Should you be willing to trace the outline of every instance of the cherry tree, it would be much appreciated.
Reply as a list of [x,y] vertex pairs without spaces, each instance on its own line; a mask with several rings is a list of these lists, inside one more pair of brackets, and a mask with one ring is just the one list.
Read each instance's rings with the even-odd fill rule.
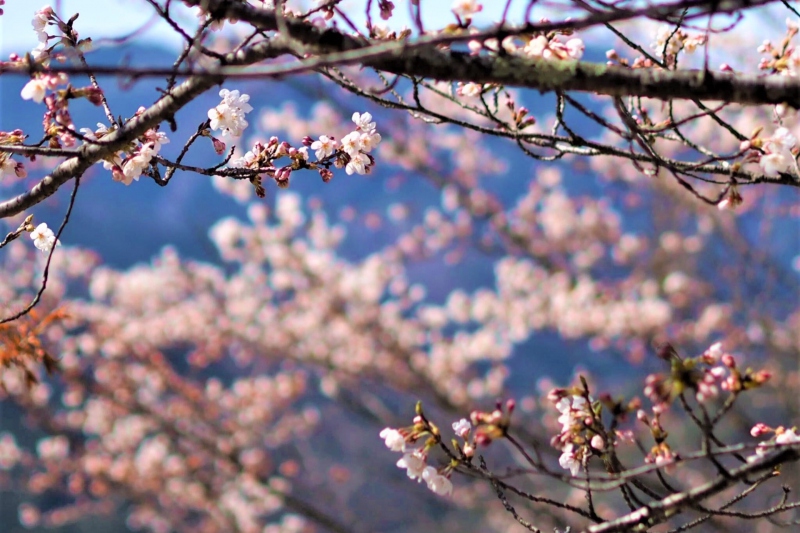
[[[516,531],[776,531],[797,526],[800,309],[797,305],[800,69],[800,14],[793,3],[767,0],[492,2],[457,0],[431,14],[432,0],[388,1],[139,0],[184,45],[169,66],[96,63],[79,15],[48,6],[30,13],[38,47],[0,60],[0,76],[25,80],[18,97],[36,108],[42,129],[0,122],[0,217],[7,223],[0,288],[0,381],[4,401],[30,428],[0,433],[0,487],[26,490],[18,520],[26,527],[60,527],[95,516],[123,516],[129,528],[151,531],[263,532],[490,529]],[[114,180],[123,191],[155,182],[169,195],[174,181],[201,179],[241,204],[243,216],[225,216],[207,230],[220,261],[191,260],[168,246],[148,263],[120,269],[104,265],[99,254],[63,238],[80,194],[100,180]],[[325,202],[330,190],[362,188],[376,179],[388,184],[379,212]],[[259,105],[253,81],[295,83],[314,103]],[[112,94],[144,79],[155,85],[133,89],[141,108],[122,116]],[[366,231],[381,235],[371,248],[347,253],[348,238]],[[457,278],[479,264],[492,269],[478,287]],[[574,367],[567,377],[541,362],[547,349],[565,353],[549,358]],[[66,204],[62,220],[43,220],[52,197]],[[294,192],[311,177],[316,184],[313,200]],[[143,27],[116,41],[137,43],[148,28]],[[188,111],[208,101],[201,116]]]

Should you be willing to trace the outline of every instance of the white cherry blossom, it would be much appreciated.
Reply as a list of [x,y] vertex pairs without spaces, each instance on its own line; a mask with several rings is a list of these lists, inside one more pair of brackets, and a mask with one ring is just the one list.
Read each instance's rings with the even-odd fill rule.
[[40,43],[43,43],[47,41],[48,36],[46,32],[46,27],[53,13],[53,9],[48,5],[37,11],[31,23]]
[[425,457],[418,451],[413,452],[405,453],[404,455],[396,464],[399,468],[403,468],[407,469],[407,476],[411,479],[416,479],[421,482],[423,473],[426,468],[426,464]]
[[362,147],[362,136],[360,132],[355,131],[346,135],[342,140],[342,149],[347,153],[352,156],[356,155],[361,151]]
[[48,79],[43,77],[37,77],[30,80],[23,88],[20,93],[23,100],[32,100],[36,103],[42,103],[46,95],[46,92],[49,86]]
[[451,10],[462,19],[469,18],[481,11],[483,7],[477,0],[455,0],[452,5]]
[[446,477],[438,473],[438,471],[433,467],[429,466],[424,469],[422,475],[422,479],[426,482],[429,489],[436,494],[444,496],[451,495],[453,490],[453,486],[450,480]]
[[311,144],[311,149],[315,150],[315,154],[318,160],[321,160],[332,155],[335,151],[338,144],[336,140],[322,134],[319,139]]
[[351,160],[347,164],[345,168],[347,174],[351,175],[355,173],[358,174],[366,174],[366,166],[369,162],[368,158],[365,154],[361,153],[356,154],[351,156]]
[[368,132],[374,130],[376,127],[376,123],[372,121],[372,116],[370,113],[366,112],[362,114],[357,112],[352,115],[352,121],[356,124],[358,128],[364,132]]
[[462,418],[462,419],[452,424],[452,427],[457,436],[465,439],[471,429],[471,423],[466,419]]
[[784,431],[775,438],[775,443],[781,445],[789,444],[800,443],[800,435],[797,434],[794,429]]
[[563,452],[559,459],[559,463],[562,468],[570,470],[572,475],[576,476],[580,470],[581,466],[580,460],[577,459],[573,444],[567,444],[562,451]]
[[4,175],[9,174],[14,174],[16,167],[16,162],[8,156],[4,158],[0,158],[0,179],[2,179]]
[[401,452],[405,450],[405,439],[401,433],[397,430],[392,428],[384,428],[379,435],[385,441],[385,445],[392,451]]
[[31,238],[33,241],[36,248],[45,253],[50,252],[54,245],[60,245],[60,242],[57,243],[55,235],[52,230],[48,227],[46,223],[41,223],[35,228],[31,234]]
[[219,94],[222,98],[220,104],[208,111],[208,117],[210,120],[210,126],[212,130],[222,130],[223,135],[229,135],[232,137],[239,137],[242,133],[249,123],[245,120],[246,113],[252,111],[252,107],[249,103],[249,95],[245,94],[240,95],[238,90],[230,91],[226,89],[222,89]]
[[362,152],[370,152],[380,143],[381,139],[381,135],[373,130],[366,133],[362,133],[359,140]]

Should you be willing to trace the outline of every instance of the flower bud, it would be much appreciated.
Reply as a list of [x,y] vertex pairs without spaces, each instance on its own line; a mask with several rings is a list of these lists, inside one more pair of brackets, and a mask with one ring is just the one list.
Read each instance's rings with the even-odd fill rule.
[[723,364],[727,367],[732,369],[736,367],[736,364],[734,359],[732,355],[726,353],[722,355],[721,360]]
[[14,169],[15,175],[19,178],[23,178],[27,177],[27,172],[22,162],[17,162],[15,165]]
[[212,137],[212,141],[214,150],[218,155],[222,155],[225,151],[226,147],[225,143],[218,139],[214,137]]
[[760,385],[766,383],[773,376],[770,372],[765,370],[761,370],[753,374],[752,379],[756,384]]
[[548,392],[547,399],[553,403],[557,403],[563,398],[567,396],[567,391],[563,388],[555,388]]
[[465,443],[463,447],[463,452],[465,456],[469,458],[474,456],[475,450],[474,446],[473,446],[469,443]]
[[90,87],[86,89],[86,97],[89,102],[96,106],[100,106],[102,103],[103,94],[101,89],[94,87]]
[[112,179],[115,181],[124,182],[125,178],[124,173],[122,169],[119,165],[114,165],[112,168]]

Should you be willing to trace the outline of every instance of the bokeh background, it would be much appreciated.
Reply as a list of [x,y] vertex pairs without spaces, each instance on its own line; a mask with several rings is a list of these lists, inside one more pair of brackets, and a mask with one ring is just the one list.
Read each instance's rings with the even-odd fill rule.
[[[570,324],[543,327],[516,344],[502,364],[504,379],[498,397],[517,397],[532,424],[541,424],[540,397],[552,384],[568,385],[579,372],[590,376],[598,386],[628,396],[640,394],[642,377],[661,367],[653,356],[652,341],[679,337],[686,341],[678,348],[694,356],[714,341],[729,339],[754,362],[791,370],[797,336],[781,344],[770,337],[771,327],[789,329],[797,325],[800,235],[797,189],[745,191],[745,205],[739,217],[697,204],[663,181],[625,180],[575,158],[549,164],[530,160],[510,142],[478,135],[467,139],[476,161],[463,165],[454,159],[471,152],[462,148],[434,147],[442,156],[433,176],[381,161],[379,148],[377,170],[369,176],[347,176],[342,172],[326,185],[313,173],[295,176],[288,192],[269,185],[265,204],[272,207],[282,195],[298,195],[304,205],[320,205],[331,221],[346,227],[347,235],[337,254],[354,263],[391,244],[423,220],[430,209],[441,209],[448,173],[480,169],[479,184],[511,209],[541,175],[576,203],[551,201],[539,211],[555,219],[579,216],[583,206],[601,198],[614,214],[619,233],[642,236],[654,252],[643,256],[647,264],[614,266],[610,261],[601,272],[592,272],[602,286],[639,269],[657,283],[658,297],[675,305],[674,321],[635,339],[569,334]],[[167,247],[186,260],[211,263],[229,269],[209,236],[209,229],[226,216],[247,221],[248,204],[220,191],[209,178],[178,172],[169,187],[161,188],[146,177],[128,187],[112,181],[108,172],[96,166],[85,177],[71,221],[61,237],[65,244],[94,250],[106,266],[121,271],[151,262]],[[352,417],[350,411],[337,408],[323,393],[309,394],[305,404],[317,410],[322,422],[308,441],[277,454],[284,458],[317,456],[321,462],[359,469],[359,457],[380,457],[386,469],[366,472],[351,497],[398,502],[368,522],[383,531],[432,531],[463,526],[483,510],[432,498],[425,488],[407,481],[377,437],[376,426],[409,424],[416,391],[379,391],[388,408],[383,419]],[[302,135],[319,136],[327,131],[302,131],[306,121],[338,115],[347,119],[353,111],[372,111],[387,142],[408,120],[402,111],[386,111],[358,100],[311,75],[282,81],[250,81],[224,85],[250,95],[253,111],[245,143],[275,135],[298,143]],[[169,67],[182,41],[162,22],[148,23],[152,10],[138,1],[62,1],[56,6],[62,15],[81,13],[75,28],[95,42],[91,63]],[[409,283],[425,286],[428,303],[442,305],[456,288],[470,293],[496,287],[496,266],[503,257],[524,257],[524,253],[492,245],[482,247],[478,234],[470,246],[467,242],[406,265]],[[17,98],[25,78],[0,76],[0,130],[20,127],[35,134],[41,119],[41,107]],[[23,488],[27,480],[3,474],[6,491],[0,495],[0,528],[5,532],[46,530],[19,526],[19,502],[34,500],[42,510],[65,504],[62,495],[30,495]],[[0,21],[1,54],[24,53],[37,43],[29,22],[36,5],[10,0]],[[103,84],[115,113],[127,116],[156,99],[158,80],[123,84],[107,79]],[[14,434],[21,446],[31,446],[44,435],[33,420],[8,401],[0,405],[0,430]],[[219,99],[212,91],[187,106],[163,154],[174,156],[197,122]],[[116,513],[99,518],[87,517],[59,528],[63,533],[120,531],[127,526],[124,500]],[[740,422],[741,427],[758,416],[773,417],[776,423],[797,422],[797,405],[783,404],[776,412],[767,395]],[[36,219],[56,226],[66,206],[69,191],[62,191],[35,209]],[[543,124],[552,117],[553,97],[522,92],[519,98]],[[78,104],[72,113],[77,125],[90,127],[103,118],[100,110]],[[425,17],[434,26],[449,16],[449,2],[427,2]],[[610,45],[587,37],[587,59],[601,61]],[[193,154],[192,163],[203,167],[219,161],[210,150]],[[214,368],[226,380],[247,372],[231,364]],[[478,26],[497,18],[497,6],[488,5],[477,21]],[[30,179],[1,189],[4,198],[35,182]],[[133,42],[120,44],[115,40],[142,26],[146,28]],[[31,176],[43,176],[51,162],[45,160],[30,169]],[[687,324],[695,325],[706,319],[705,332],[685,335]],[[740,29],[776,22],[770,13]],[[498,365],[485,360],[474,365],[478,375]],[[595,135],[597,128],[574,116],[574,124]],[[68,293],[72,298],[86,297],[86,287],[74,286]],[[702,295],[702,306],[674,303]],[[492,406],[488,393],[475,401],[477,407]],[[676,271],[688,278],[689,288],[669,288],[683,280]],[[409,509],[422,509],[414,523],[407,518]],[[586,97],[586,103],[602,112],[603,104]],[[393,25],[403,25],[402,6]],[[690,249],[699,240],[703,242],[697,254]],[[723,318],[705,316],[715,308]]]

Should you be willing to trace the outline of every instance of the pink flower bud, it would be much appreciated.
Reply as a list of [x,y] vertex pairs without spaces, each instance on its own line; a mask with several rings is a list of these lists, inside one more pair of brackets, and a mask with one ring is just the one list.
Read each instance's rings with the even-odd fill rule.
[[125,178],[124,173],[122,169],[119,165],[114,165],[112,168],[112,178],[114,181],[123,182],[125,181]]
[[753,374],[752,378],[755,383],[760,384],[766,383],[773,376],[770,372],[765,370],[761,370]]
[[212,137],[213,148],[218,155],[222,155],[225,151],[226,147],[225,143],[216,138]]
[[89,102],[96,106],[100,106],[102,103],[102,99],[103,95],[102,91],[98,88],[94,87],[89,87],[86,93],[86,97]]
[[755,437],[759,437],[771,431],[771,429],[766,425],[762,423],[757,423],[750,431],[751,436]]
[[594,435],[591,440],[590,443],[592,447],[593,448],[597,450],[603,450],[605,446],[605,443],[601,435]]
[[736,364],[734,359],[732,355],[726,353],[722,355],[721,359],[724,365],[729,368],[735,368]]
[[15,175],[19,178],[23,178],[27,177],[27,172],[22,162],[17,162],[14,168]]
[[473,446],[469,443],[465,443],[463,450],[464,455],[469,458],[474,456],[475,450],[474,446]]
[[509,399],[506,403],[506,411],[507,409],[509,416],[514,411],[516,404],[515,400],[513,399]]
[[492,437],[485,432],[479,429],[476,434],[475,441],[476,445],[487,446],[492,442]]
[[562,388],[555,388],[548,392],[547,399],[553,403],[557,403],[563,398],[567,395],[567,391]]

